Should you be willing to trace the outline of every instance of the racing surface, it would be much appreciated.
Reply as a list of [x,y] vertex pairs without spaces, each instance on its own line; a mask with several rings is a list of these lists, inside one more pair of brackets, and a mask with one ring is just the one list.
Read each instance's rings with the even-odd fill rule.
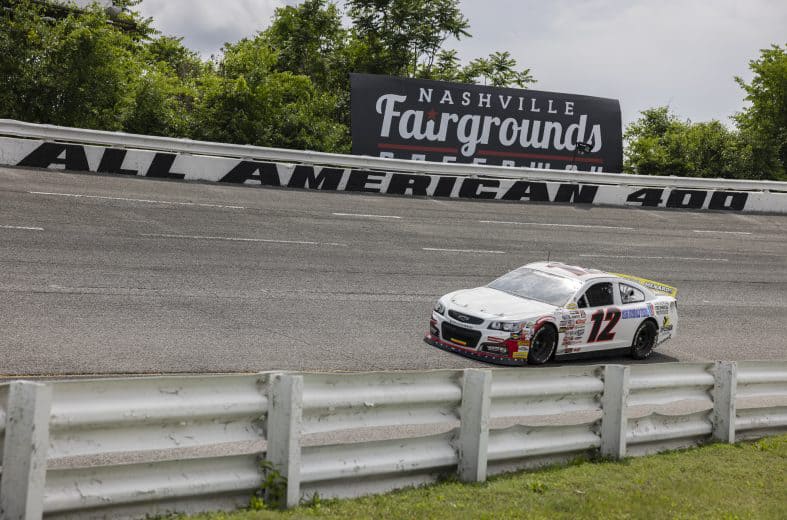
[[[509,270],[529,262],[549,259],[650,278],[679,288],[680,336],[659,348],[650,361],[784,359],[787,338],[787,217],[778,216],[419,199],[184,183],[135,178],[0,168],[0,375],[262,371],[273,369],[314,370],[371,370],[449,368],[488,366],[430,347],[422,341],[434,299],[448,291],[482,285]],[[573,362],[630,362],[618,355]]]

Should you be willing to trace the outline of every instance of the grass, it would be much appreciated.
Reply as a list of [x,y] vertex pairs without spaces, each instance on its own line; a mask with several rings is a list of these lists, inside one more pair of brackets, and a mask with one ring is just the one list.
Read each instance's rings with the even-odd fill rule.
[[498,476],[479,484],[463,484],[455,481],[352,500],[314,500],[312,504],[287,511],[242,511],[235,513],[216,513],[177,518],[195,520],[252,520],[298,518],[476,519],[525,518],[540,519],[569,518],[637,519],[694,518],[733,519],[787,519],[787,435],[734,445],[713,444],[689,450],[670,452],[652,456],[627,459],[620,462],[584,462]]

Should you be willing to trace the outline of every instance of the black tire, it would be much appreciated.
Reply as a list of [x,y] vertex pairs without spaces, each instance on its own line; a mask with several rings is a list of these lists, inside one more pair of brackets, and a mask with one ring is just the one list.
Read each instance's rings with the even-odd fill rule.
[[551,325],[543,325],[535,334],[531,342],[527,362],[532,365],[540,365],[549,361],[554,355],[556,349],[558,338],[557,330]]
[[648,358],[652,353],[656,343],[658,332],[658,328],[653,321],[647,320],[640,324],[635,333],[631,349],[631,357],[639,360]]

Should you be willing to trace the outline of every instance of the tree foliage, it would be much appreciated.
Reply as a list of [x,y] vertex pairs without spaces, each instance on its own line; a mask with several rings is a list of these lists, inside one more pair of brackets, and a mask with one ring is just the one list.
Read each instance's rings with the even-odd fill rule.
[[217,73],[207,79],[202,86],[193,124],[192,136],[199,139],[275,147],[324,150],[339,150],[345,134],[345,127],[334,120],[335,97],[316,88],[307,76],[273,70],[279,57],[269,46],[263,36],[252,39],[245,39],[233,44],[225,45],[222,59],[217,65]]
[[642,111],[640,119],[629,125],[624,135],[626,146],[624,169],[631,173],[659,175],[762,179],[784,179],[787,166],[787,49],[775,45],[761,51],[759,59],[751,61],[749,65],[754,75],[749,85],[740,78],[734,78],[744,90],[749,106],[733,118],[738,128],[730,129],[718,121],[694,123],[680,120],[665,106]]
[[412,77],[417,73],[420,64],[430,70],[436,56],[447,39],[451,37],[458,39],[469,36],[469,22],[461,13],[458,0],[347,0],[348,14],[353,23],[353,34],[365,48],[366,56],[363,64],[367,72]]
[[128,94],[129,87],[139,76],[139,66],[134,58],[137,44],[128,35],[109,24],[107,14],[96,6],[79,14],[71,12],[57,22],[51,22],[41,15],[41,7],[24,0],[3,13],[3,30],[0,37],[0,68],[3,72],[1,81],[3,117],[69,126],[118,130],[123,128],[123,121],[133,101]]
[[624,137],[627,142],[625,169],[632,173],[648,175],[666,175],[708,177],[744,178],[750,177],[751,163],[751,151],[739,137],[737,132],[729,129],[718,121],[694,123],[688,120],[683,121],[669,111],[668,107],[659,107],[643,111],[641,117],[627,128]]
[[762,49],[759,59],[750,61],[749,66],[754,75],[752,81],[748,84],[739,77],[735,78],[737,83],[744,89],[749,106],[735,117],[741,132],[742,138],[753,151],[753,168],[758,177],[766,177],[769,172],[777,172],[777,176],[787,174],[787,46],[772,45],[769,49]]

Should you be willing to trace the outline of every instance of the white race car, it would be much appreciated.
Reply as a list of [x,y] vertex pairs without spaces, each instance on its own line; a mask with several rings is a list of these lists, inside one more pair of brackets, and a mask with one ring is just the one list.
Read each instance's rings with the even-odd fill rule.
[[433,346],[483,361],[506,365],[543,364],[556,356],[626,348],[635,359],[646,359],[656,346],[676,336],[678,321],[676,289],[651,280],[568,265],[556,262],[539,262],[529,264],[509,272],[486,286],[452,292],[440,298],[434,307],[425,341]]

